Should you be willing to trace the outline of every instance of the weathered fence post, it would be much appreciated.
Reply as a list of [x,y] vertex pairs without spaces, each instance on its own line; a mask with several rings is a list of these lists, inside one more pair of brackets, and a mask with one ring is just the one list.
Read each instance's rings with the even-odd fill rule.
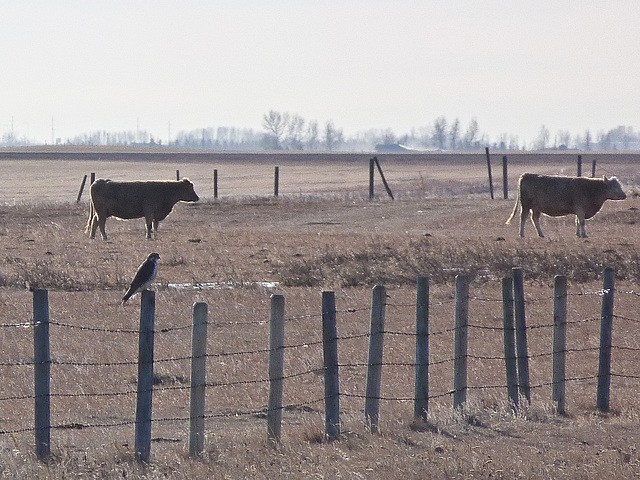
[[566,414],[565,387],[566,340],[566,326],[567,280],[565,276],[560,275],[556,275],[554,281],[554,305],[553,350],[552,371],[553,369],[552,388],[552,399],[557,413],[562,415]]
[[85,174],[82,180],[78,195],[77,194],[77,198],[76,203],[79,203],[81,199],[86,182],[87,178],[87,175]]
[[50,454],[50,356],[48,291],[39,289],[33,291],[34,350],[34,385],[35,407],[35,433],[36,455],[39,460],[47,460]]
[[603,412],[609,412],[609,407],[611,367],[612,326],[613,318],[613,308],[615,273],[613,268],[608,267],[604,269],[603,280],[603,291],[601,311],[600,345],[599,354],[598,382],[597,389],[597,409]]
[[278,197],[279,191],[279,166],[275,166],[274,175],[274,197]]
[[179,181],[180,179],[180,174],[179,169],[176,169],[176,181]]
[[514,310],[513,289],[513,282],[511,277],[504,277],[502,281],[503,315],[503,326],[504,348],[505,365],[508,399],[516,408],[518,405],[518,386],[515,342]]
[[218,170],[216,169],[214,169],[213,178],[213,185],[214,199],[217,199],[218,197]]
[[387,193],[392,200],[394,199],[393,193],[392,192],[385,177],[377,157],[373,157],[374,162],[378,170],[382,180],[384,186]]
[[282,401],[283,391],[284,361],[284,330],[285,300],[283,295],[274,295],[271,296],[270,316],[269,361],[269,379],[270,383],[267,416],[267,440],[270,445],[274,446],[278,444],[281,440]]
[[330,440],[337,439],[340,434],[339,405],[338,353],[337,346],[337,333],[336,320],[335,297],[334,292],[328,291],[322,291],[322,325],[323,337],[324,379],[325,401],[325,437]]
[[492,174],[490,158],[489,147],[485,147],[486,156],[488,172],[489,181],[490,193],[491,199],[494,199],[493,185],[492,178]]
[[202,303],[198,302],[193,304],[193,318],[191,348],[191,374],[190,397],[190,416],[189,455],[193,457],[201,454],[204,450],[205,403],[206,383],[206,363],[207,337],[208,307],[207,303]]
[[518,379],[520,394],[524,396],[530,404],[531,401],[530,396],[529,365],[525,311],[525,304],[523,278],[523,270],[519,267],[512,268],[513,277],[514,305],[517,357]]
[[428,277],[417,277],[416,327],[416,340],[415,383],[414,406],[414,417],[427,421],[429,389],[428,377],[429,369],[429,281]]
[[138,462],[148,462],[150,457],[151,440],[153,371],[154,328],[155,312],[155,292],[143,289],[141,299],[138,369],[136,417],[135,430],[135,457]]
[[508,199],[508,165],[507,156],[503,156],[503,197],[504,199]]
[[95,181],[96,176],[95,172],[91,172],[90,175],[90,179],[92,185]]
[[580,155],[578,155],[577,162],[577,175],[579,178],[582,174],[582,156]]
[[369,198],[371,201],[374,197],[374,173],[375,163],[373,158],[371,158],[369,162]]
[[372,433],[377,433],[378,431],[381,374],[382,368],[385,314],[386,304],[386,288],[381,285],[377,285],[373,288],[372,297],[372,306],[370,320],[370,333],[369,342],[368,365],[366,381],[365,420]]
[[454,356],[454,371],[453,406],[455,408],[461,407],[466,400],[467,386],[467,375],[468,313],[469,285],[467,277],[463,275],[457,275],[455,279],[455,296],[456,294],[455,307]]
[[596,159],[593,159],[592,164],[591,178],[595,178],[596,166]]

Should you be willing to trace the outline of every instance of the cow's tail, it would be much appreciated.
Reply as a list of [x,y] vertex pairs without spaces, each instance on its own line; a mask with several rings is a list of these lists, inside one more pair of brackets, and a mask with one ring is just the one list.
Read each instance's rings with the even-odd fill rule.
[[92,220],[95,214],[95,209],[92,198],[91,197],[89,202],[90,206],[89,215],[85,231],[85,233],[89,233],[91,229]]
[[505,224],[509,224],[515,215],[520,201],[520,188],[518,188],[518,191],[516,201],[513,209],[510,216],[509,217],[506,221]]

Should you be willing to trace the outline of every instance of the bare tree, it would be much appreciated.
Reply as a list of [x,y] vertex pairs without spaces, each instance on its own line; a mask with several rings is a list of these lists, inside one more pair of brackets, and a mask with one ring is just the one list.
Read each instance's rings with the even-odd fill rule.
[[397,142],[396,136],[395,135],[391,129],[387,129],[382,132],[382,143],[385,145],[391,145]]
[[277,149],[282,149],[282,141],[284,137],[289,120],[289,115],[287,112],[281,113],[271,109],[268,113],[263,116],[263,126],[267,132],[272,148]]
[[344,142],[343,133],[341,129],[337,129],[332,121],[328,121],[325,126],[324,144],[326,149],[330,151],[335,150],[340,144]]
[[592,142],[592,138],[591,134],[589,130],[586,130],[584,140],[584,147],[586,151],[591,150]]
[[465,148],[473,148],[477,147],[477,137],[479,130],[477,119],[474,116],[471,120],[464,136],[463,143]]
[[444,150],[446,147],[446,142],[447,138],[446,134],[447,122],[445,116],[440,116],[434,121],[433,128],[433,139],[434,143],[439,149]]
[[449,138],[450,148],[453,150],[457,150],[460,137],[460,122],[457,117],[452,124],[449,130]]
[[308,123],[306,135],[306,145],[309,150],[317,150],[320,142],[319,137],[319,129],[317,120],[313,120]]
[[556,139],[557,147],[560,148],[568,148],[570,145],[571,139],[571,135],[569,131],[565,130],[560,130],[557,132]]
[[293,114],[290,118],[286,127],[286,137],[285,141],[286,147],[295,150],[303,150],[304,131],[305,121],[302,117],[297,114]]
[[534,148],[538,150],[542,150],[547,148],[549,142],[550,134],[549,129],[543,124],[540,129],[537,137],[534,143]]

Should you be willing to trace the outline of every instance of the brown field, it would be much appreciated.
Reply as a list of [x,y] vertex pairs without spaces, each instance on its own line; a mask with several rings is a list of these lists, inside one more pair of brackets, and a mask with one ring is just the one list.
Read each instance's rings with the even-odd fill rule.
[[[590,172],[592,158],[597,158],[598,175],[618,175],[629,194],[626,201],[605,203],[602,211],[587,223],[588,239],[576,239],[573,218],[542,218],[546,239],[537,239],[529,222],[525,239],[517,238],[517,221],[503,225],[512,208],[517,178],[522,171],[574,174],[576,154],[509,154],[511,199],[502,200],[502,167],[494,155],[495,200],[489,199],[485,155],[378,156],[396,199],[387,199],[376,172],[376,199],[368,200],[368,155],[212,154],[177,152],[162,156],[155,151],[54,150],[13,152],[0,149],[0,319],[2,388],[0,392],[0,474],[6,478],[330,478],[632,478],[640,476],[640,417],[637,326],[640,321],[638,213],[638,155],[584,155],[583,172]],[[107,220],[108,242],[86,237],[87,198],[74,202],[84,173],[117,179],[175,178],[175,170],[193,180],[202,202],[178,205],[160,227],[157,239],[146,241],[142,220]],[[156,314],[154,416],[151,464],[139,466],[133,456],[139,296],[123,307],[118,303],[136,267],[151,250],[161,255],[156,286]],[[514,265],[524,267],[527,317],[529,341],[532,402],[514,413],[507,403],[501,330],[502,312],[500,281]],[[27,287],[49,288],[51,325],[52,457],[47,465],[36,461],[33,437],[33,329],[11,326],[32,321],[32,296]],[[189,364],[191,309],[194,302],[209,303],[207,382],[219,385],[207,388],[206,453],[195,460],[188,457]],[[267,365],[269,298],[272,293],[284,294],[286,303],[284,410],[282,444],[274,450],[266,442]],[[323,289],[337,292],[342,437],[334,442],[323,441],[324,421],[320,301]],[[380,434],[371,434],[364,425],[365,367],[372,286],[383,283],[388,292]],[[430,276],[430,386],[429,421],[424,425],[413,420],[415,280],[418,275]],[[550,401],[553,275],[564,274],[569,279],[567,377],[580,379],[567,383],[567,416],[555,415]],[[471,278],[468,403],[461,412],[451,409],[454,277],[463,272]],[[611,413],[599,413],[595,407],[602,269],[612,265],[617,272],[613,340]],[[273,166],[280,166],[280,198],[273,199]],[[220,199],[213,201],[212,169],[219,170]],[[216,283],[225,288],[175,288],[186,283],[201,285]],[[270,289],[256,282],[278,282]]]

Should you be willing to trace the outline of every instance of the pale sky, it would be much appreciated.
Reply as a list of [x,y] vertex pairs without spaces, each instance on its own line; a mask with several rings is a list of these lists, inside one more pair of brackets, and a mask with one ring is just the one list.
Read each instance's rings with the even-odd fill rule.
[[371,128],[390,129],[398,135],[432,124],[437,116],[460,120],[463,131],[474,116],[482,132],[495,139],[502,133],[516,134],[521,141],[531,142],[544,124],[553,135],[561,129],[580,134],[626,125],[640,130],[640,0],[447,0],[443,1],[377,0],[200,0],[5,0],[0,7],[0,135],[11,129],[38,142],[51,142],[52,134],[63,139],[95,130],[120,131],[142,129],[165,141],[179,131],[222,126],[246,127],[261,131],[263,114],[271,110],[296,113],[307,120],[332,121],[348,136]]

